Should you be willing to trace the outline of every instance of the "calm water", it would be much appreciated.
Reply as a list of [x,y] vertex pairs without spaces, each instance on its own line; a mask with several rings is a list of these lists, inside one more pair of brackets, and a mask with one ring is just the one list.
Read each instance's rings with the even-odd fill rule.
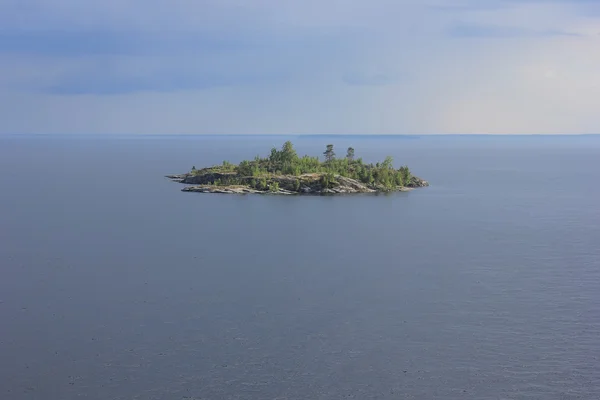
[[286,138],[133,137],[32,137],[2,136],[0,144],[0,398],[9,400],[128,399],[561,399],[600,399],[600,137],[358,138],[293,138],[299,153],[319,154],[330,140],[341,150],[350,145],[369,162],[390,155],[433,184],[430,188],[395,195],[333,197],[220,196],[180,192],[181,186],[162,177],[227,159],[234,163],[280,145]]

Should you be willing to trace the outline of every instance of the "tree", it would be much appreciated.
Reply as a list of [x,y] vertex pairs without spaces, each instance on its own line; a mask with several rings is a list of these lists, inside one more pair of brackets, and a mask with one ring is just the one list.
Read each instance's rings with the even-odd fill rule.
[[403,166],[397,171],[400,173],[403,186],[409,186],[412,178],[412,174],[407,166]]
[[[277,190],[278,185],[274,181],[274,175],[287,175],[291,180],[287,180],[283,188],[297,192],[301,190],[303,180],[313,180],[312,176],[302,176],[306,174],[314,174],[319,176],[322,188],[331,188],[340,184],[334,178],[338,176],[359,180],[377,190],[392,190],[399,186],[413,186],[414,178],[407,166],[403,166],[398,169],[393,168],[393,157],[387,157],[384,161],[376,163],[366,163],[360,157],[356,158],[354,148],[348,147],[345,157],[337,159],[334,150],[334,145],[328,144],[324,153],[324,161],[319,157],[303,156],[299,157],[291,142],[287,141],[279,148],[272,148],[270,154],[265,157],[256,156],[253,160],[241,161],[238,165],[234,165],[227,161],[223,161],[222,165],[215,166],[198,170],[193,166],[190,175],[196,176],[200,175],[205,177],[204,181],[214,185],[232,185],[245,184],[262,191]],[[221,179],[213,179],[219,175]],[[221,172],[228,172],[224,174],[217,174]]]
[[347,153],[346,157],[351,163],[354,160],[355,152],[354,148],[350,147],[347,149]]
[[326,162],[330,162],[335,159],[335,154],[333,150],[333,144],[329,144],[326,146],[326,150],[324,153]]
[[291,164],[295,162],[295,160],[296,162],[298,157],[296,152],[291,141],[286,141],[282,147],[281,153],[281,157],[280,157],[283,163],[287,163]]
[[252,165],[249,161],[245,160],[241,162],[240,163],[238,167],[237,172],[237,173],[242,176],[252,176],[253,174],[253,167]]
[[392,169],[393,165],[393,159],[391,156],[387,156],[384,161],[381,165],[381,168],[388,169]]
[[275,168],[279,163],[281,154],[274,146],[271,150],[271,154],[269,156],[269,163],[270,161],[272,167]]
[[399,169],[399,171],[397,171],[394,178],[396,186],[405,186],[404,182],[404,178],[402,174]]

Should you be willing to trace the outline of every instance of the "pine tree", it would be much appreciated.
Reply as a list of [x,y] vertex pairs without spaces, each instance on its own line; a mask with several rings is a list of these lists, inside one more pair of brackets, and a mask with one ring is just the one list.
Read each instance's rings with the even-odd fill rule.
[[330,162],[335,159],[335,154],[333,150],[333,144],[329,144],[326,146],[326,150],[324,153],[326,162]]
[[347,153],[346,157],[351,163],[354,160],[355,152],[354,148],[350,147],[347,149]]

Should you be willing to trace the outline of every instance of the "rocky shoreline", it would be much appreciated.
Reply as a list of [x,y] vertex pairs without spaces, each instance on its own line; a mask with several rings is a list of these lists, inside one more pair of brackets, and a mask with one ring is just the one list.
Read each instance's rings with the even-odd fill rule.
[[[289,195],[331,195],[365,193],[376,193],[400,191],[409,191],[415,188],[430,186],[428,182],[417,177],[412,176],[409,184],[405,186],[387,187],[380,185],[368,185],[357,180],[339,175],[333,175],[333,180],[325,181],[326,173],[314,173],[298,175],[271,175],[267,177],[241,177],[235,173],[219,172],[210,171],[202,174],[191,174],[193,173],[170,175],[165,176],[173,181],[187,185],[181,191],[188,192],[226,194],[266,194]],[[262,189],[256,189],[256,183],[259,178],[264,182]],[[231,180],[235,180],[237,184],[226,184]]]

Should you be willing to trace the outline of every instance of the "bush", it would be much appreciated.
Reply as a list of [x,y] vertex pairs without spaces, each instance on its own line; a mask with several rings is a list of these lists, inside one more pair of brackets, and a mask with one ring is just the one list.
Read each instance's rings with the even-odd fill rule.
[[321,177],[320,183],[323,188],[330,188],[334,187],[337,183],[333,174],[334,173],[328,172]]
[[263,177],[257,181],[256,189],[259,190],[266,190],[268,187],[267,180],[266,182],[266,177]]
[[[273,148],[270,155],[264,158],[257,156],[253,160],[243,161],[236,166],[224,160],[222,165],[207,169],[197,170],[193,166],[192,174],[201,175],[213,172],[235,172],[238,176],[223,178],[224,183],[217,180],[212,184],[218,185],[227,183],[231,184],[246,182],[259,190],[269,190],[268,180],[271,175],[278,175],[282,174],[298,176],[309,173],[327,173],[321,177],[321,185],[326,188],[330,188],[338,184],[333,177],[338,175],[358,180],[368,185],[384,186],[390,188],[409,185],[412,180],[412,175],[408,167],[404,166],[396,170],[393,166],[393,158],[387,157],[383,162],[366,164],[361,158],[355,158],[354,148],[349,148],[346,157],[339,159],[335,157],[332,145],[328,145],[323,162],[317,157],[304,156],[299,158],[292,144],[288,140],[281,149]],[[300,191],[301,181],[293,182],[293,190]],[[254,176],[255,180],[240,179]]]

